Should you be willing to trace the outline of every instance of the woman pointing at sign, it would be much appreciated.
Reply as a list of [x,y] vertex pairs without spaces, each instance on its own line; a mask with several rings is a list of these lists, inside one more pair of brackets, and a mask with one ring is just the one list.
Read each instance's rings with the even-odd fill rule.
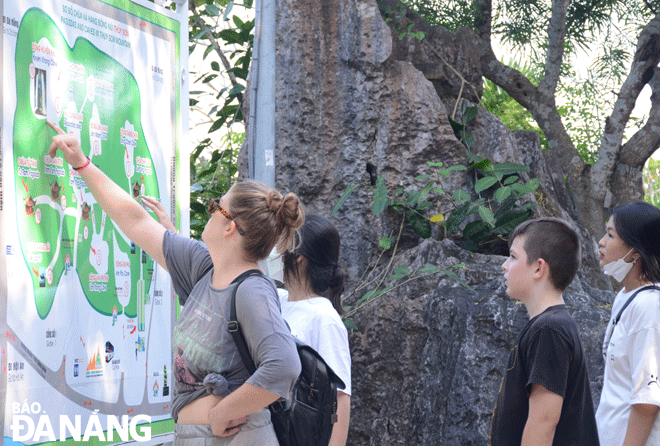
[[272,283],[263,277],[252,276],[244,280],[237,293],[237,315],[258,370],[250,376],[242,361],[226,325],[229,318],[229,301],[238,279],[250,270],[260,269],[257,262],[267,256],[276,244],[281,252],[292,248],[295,229],[303,225],[304,213],[297,197],[293,193],[284,196],[260,183],[253,181],[237,183],[221,198],[213,199],[209,206],[210,219],[201,237],[204,243],[183,237],[165,229],[130,195],[108,177],[85,156],[76,137],[65,133],[49,121],[48,125],[56,132],[48,153],[53,158],[59,148],[68,163],[80,174],[99,205],[127,236],[163,267],[169,271],[183,307],[181,315],[174,328],[173,345],[175,352],[175,379],[172,414],[176,423],[175,438],[176,445],[195,446],[205,444],[205,438],[214,437],[212,445],[278,445],[266,406],[280,398],[288,398],[291,389],[300,372],[300,365],[294,341],[280,314],[277,294]]

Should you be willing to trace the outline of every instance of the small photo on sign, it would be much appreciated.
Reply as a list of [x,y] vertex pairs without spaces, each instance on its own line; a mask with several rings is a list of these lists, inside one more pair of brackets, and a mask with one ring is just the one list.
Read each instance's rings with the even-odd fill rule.
[[47,89],[46,75],[46,71],[42,69],[36,68],[34,70],[34,76],[32,79],[32,89],[31,87],[33,111],[35,115],[46,116],[47,112],[46,102],[47,94],[46,87]]

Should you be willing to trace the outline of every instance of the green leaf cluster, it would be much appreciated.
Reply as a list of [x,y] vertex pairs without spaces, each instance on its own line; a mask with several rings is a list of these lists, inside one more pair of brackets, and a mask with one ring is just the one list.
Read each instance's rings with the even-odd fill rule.
[[409,8],[421,16],[431,25],[440,25],[453,32],[464,26],[475,28],[476,7],[474,2],[470,0],[403,0],[402,4]]
[[199,238],[208,219],[206,208],[210,199],[220,197],[230,188],[236,177],[238,151],[245,136],[243,122],[242,104],[252,55],[255,20],[245,20],[247,10],[253,8],[253,0],[238,2],[231,0],[190,0],[189,27],[190,31],[189,50],[200,52],[203,63],[199,72],[191,73],[193,82],[190,94],[190,104],[192,111],[203,116],[202,125],[208,125],[208,137],[202,138],[190,154],[191,198],[190,216],[192,237]]
[[[191,16],[190,23],[191,28],[190,49],[191,54],[199,45],[205,47],[202,57],[204,61],[210,54],[214,52],[232,66],[228,68],[216,61],[211,62],[210,66],[211,70],[198,73],[193,83],[199,85],[207,85],[220,76],[230,77],[233,81],[231,85],[216,90],[214,96],[218,104],[212,107],[208,114],[212,122],[208,133],[213,133],[221,128],[244,120],[241,105],[249,70],[252,55],[253,41],[254,19],[245,21],[235,14],[229,18],[229,13],[235,6],[234,2],[228,2],[221,15],[221,6],[225,1],[217,2],[210,1],[199,8],[197,16]],[[191,90],[190,106],[195,106],[200,101],[196,97],[205,93],[205,90]],[[221,16],[224,21],[222,30],[218,21]]]
[[190,191],[190,234],[192,238],[200,239],[205,226],[210,217],[207,213],[207,208],[211,199],[220,197],[229,190],[237,173],[237,161],[238,153],[246,133],[230,133],[223,137],[223,149],[213,149],[210,153],[210,157],[201,156],[204,151],[208,155],[208,149],[211,143],[211,139],[207,138],[200,143],[191,154],[190,171],[191,184]]
[[377,0],[377,3],[386,23],[393,23],[393,28],[399,39],[402,40],[407,37],[411,37],[419,40],[423,40],[425,36],[424,31],[415,31],[413,22],[407,22],[405,18],[406,12],[406,7],[403,3],[399,3],[393,11],[386,5],[380,1]]
[[[474,187],[475,200],[473,195],[461,190],[446,196],[454,206],[444,211],[446,218],[442,224],[446,237],[457,237],[460,229],[465,225],[462,231],[463,244],[464,248],[473,251],[479,250],[480,245],[499,237],[505,237],[520,223],[530,218],[535,201],[520,201],[524,195],[535,193],[540,183],[535,177],[526,182],[522,182],[520,174],[529,171],[528,167],[513,163],[495,163],[481,156],[470,154],[468,169],[474,173],[476,179]],[[465,224],[468,219],[473,220]]]

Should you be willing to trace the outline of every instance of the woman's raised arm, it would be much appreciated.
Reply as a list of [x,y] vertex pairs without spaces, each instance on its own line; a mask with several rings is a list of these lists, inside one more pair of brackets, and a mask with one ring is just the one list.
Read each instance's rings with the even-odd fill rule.
[[128,237],[164,268],[167,269],[162,246],[165,230],[132,196],[113,181],[97,167],[91,163],[84,154],[76,137],[65,133],[62,129],[48,121],[48,125],[58,134],[52,138],[52,142],[48,152],[49,156],[54,157],[59,148],[68,164],[76,168],[87,165],[79,173],[99,205],[121,230]]

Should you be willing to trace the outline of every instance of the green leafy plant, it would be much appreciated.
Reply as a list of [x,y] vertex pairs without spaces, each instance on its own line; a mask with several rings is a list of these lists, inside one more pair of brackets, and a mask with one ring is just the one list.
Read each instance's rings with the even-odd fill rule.
[[210,198],[219,197],[227,191],[235,179],[237,171],[236,161],[239,148],[245,136],[242,107],[249,67],[252,56],[254,24],[253,0],[238,2],[231,0],[190,0],[189,28],[190,32],[189,47],[191,58],[201,59],[200,69],[191,73],[192,85],[190,93],[191,121],[196,130],[194,134],[199,135],[190,156],[191,182],[191,199],[190,216],[192,237],[199,238],[207,221],[206,206]]
[[[513,163],[496,163],[474,154],[469,154],[470,164],[445,167],[442,162],[427,162],[427,165],[436,169],[434,174],[420,175],[416,179],[420,184],[420,188],[407,191],[400,188],[390,194],[383,178],[379,177],[374,188],[374,197],[371,210],[374,215],[380,215],[388,208],[403,212],[406,220],[420,237],[429,238],[432,234],[432,225],[440,226],[442,236],[456,239],[468,250],[477,251],[482,244],[507,235],[520,223],[530,218],[536,203],[532,201],[519,202],[524,195],[534,193],[539,185],[539,179],[532,179],[523,183],[519,174],[529,171],[528,167]],[[443,180],[453,172],[471,170],[475,178],[474,195],[463,190],[450,192],[443,190]],[[460,229],[472,217],[471,221],[467,223],[461,233]]]
[[191,174],[190,203],[191,212],[190,229],[191,238],[201,239],[201,235],[209,218],[206,209],[211,198],[218,198],[228,191],[234,181],[237,171],[237,156],[245,135],[244,133],[231,133],[224,136],[223,143],[224,149],[215,149],[209,152],[208,148],[211,143],[210,138],[205,139],[195,149],[198,153],[191,154],[190,170]]
[[422,41],[426,35],[423,31],[415,31],[413,22],[405,23],[406,5],[402,3],[398,3],[394,10],[392,10],[387,6],[380,2],[378,2],[379,9],[385,18],[386,23],[394,22],[394,31],[398,34],[398,38],[402,40],[406,37],[412,37]]
[[[212,53],[216,59],[202,66],[211,68],[194,73],[196,77],[193,83],[205,88],[190,91],[190,104],[193,108],[197,106],[202,96],[211,94],[218,103],[205,112],[211,124],[208,133],[212,133],[223,127],[242,122],[243,118],[241,106],[252,55],[253,41],[254,19],[244,21],[238,14],[230,15],[237,5],[232,1],[197,1],[199,8],[193,0],[190,7],[192,12],[190,19],[190,45],[189,49],[192,54],[199,45],[203,48],[202,58],[204,62]],[[228,78],[230,83],[219,88],[212,82],[220,78]],[[252,1],[246,1],[242,6],[247,9],[252,8]]]
[[476,11],[473,1],[467,0],[403,0],[406,6],[410,8],[424,18],[430,25],[440,25],[453,32],[463,26],[474,27],[474,18]]

